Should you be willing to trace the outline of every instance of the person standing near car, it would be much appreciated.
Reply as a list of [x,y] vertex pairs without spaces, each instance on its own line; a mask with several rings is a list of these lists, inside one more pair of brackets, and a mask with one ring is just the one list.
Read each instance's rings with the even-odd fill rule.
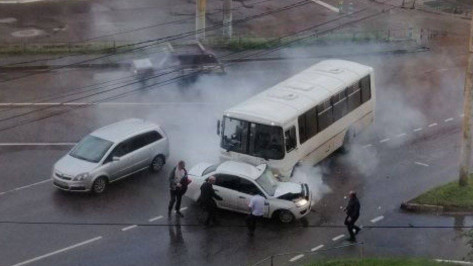
[[249,216],[247,218],[247,225],[249,232],[248,231],[249,236],[253,236],[256,228],[256,223],[263,217],[264,213],[265,198],[261,195],[260,194],[256,194],[251,198],[249,203],[248,205],[250,212]]
[[209,226],[211,221],[213,224],[217,224],[215,213],[217,207],[215,202],[214,199],[219,200],[223,200],[220,196],[216,194],[215,190],[213,189],[213,185],[216,181],[216,177],[214,176],[210,176],[207,181],[202,184],[200,189],[201,191],[200,199],[199,199],[204,208],[204,209],[207,213],[207,217],[205,223],[206,226]]
[[359,217],[360,211],[360,204],[355,191],[350,191],[349,196],[349,201],[345,209],[343,210],[345,211],[347,215],[344,223],[346,226],[350,236],[347,241],[356,242],[355,234],[356,235],[357,235],[361,229],[357,225],[356,227],[355,223]]
[[[169,177],[170,187],[170,196],[171,196],[168,209],[168,215],[170,216],[175,202],[176,204],[175,206],[176,214],[182,217],[184,216],[180,211],[180,207],[183,194],[186,192],[188,183],[187,182],[188,178],[187,177],[187,172],[185,168],[185,161],[179,161],[177,165],[171,172]],[[183,180],[187,181],[186,182],[185,186],[181,185]]]

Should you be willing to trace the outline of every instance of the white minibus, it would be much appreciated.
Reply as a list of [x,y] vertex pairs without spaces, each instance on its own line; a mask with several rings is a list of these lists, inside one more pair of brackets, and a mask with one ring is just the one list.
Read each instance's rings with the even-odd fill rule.
[[295,165],[302,161],[307,162],[313,165],[317,163],[339,148],[346,145],[353,137],[373,122],[375,101],[374,73],[372,68],[358,63],[342,60],[325,60],[315,65],[229,109],[224,112],[222,121],[218,121],[217,133],[221,136],[220,149],[220,160],[237,160],[256,165],[264,163],[269,165],[274,172],[283,177],[289,177]]

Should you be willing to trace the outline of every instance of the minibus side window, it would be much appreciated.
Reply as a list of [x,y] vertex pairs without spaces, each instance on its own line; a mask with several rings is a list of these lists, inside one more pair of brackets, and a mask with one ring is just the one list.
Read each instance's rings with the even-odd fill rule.
[[296,130],[294,126],[289,129],[290,130],[285,131],[285,139],[286,151],[287,153],[295,149],[297,144],[296,137]]

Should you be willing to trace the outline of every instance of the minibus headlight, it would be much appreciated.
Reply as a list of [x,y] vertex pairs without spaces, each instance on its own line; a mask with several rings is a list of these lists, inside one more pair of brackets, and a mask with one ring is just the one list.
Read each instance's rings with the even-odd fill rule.
[[78,175],[73,178],[73,181],[81,181],[89,177],[89,173],[82,173]]

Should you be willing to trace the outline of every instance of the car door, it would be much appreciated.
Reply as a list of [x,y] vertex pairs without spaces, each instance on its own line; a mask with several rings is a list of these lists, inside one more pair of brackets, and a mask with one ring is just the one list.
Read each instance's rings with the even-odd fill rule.
[[150,135],[149,133],[145,133],[134,137],[131,140],[132,150],[131,154],[133,155],[131,163],[133,164],[132,168],[132,172],[136,172],[149,166],[151,161],[151,149],[150,145],[151,141]]
[[[247,179],[239,177],[239,184],[238,188],[236,192],[236,208],[241,212],[245,213],[249,213],[249,208],[248,206],[251,199],[254,195],[259,194],[264,196],[264,195],[258,187],[251,181]],[[264,204],[267,205],[267,202]]]
[[[111,181],[118,179],[132,172],[132,168],[133,166],[131,157],[132,157],[131,150],[132,152],[132,148],[130,140],[126,140],[118,144],[109,155],[103,163],[108,165],[106,166],[109,177]],[[118,158],[117,160],[113,160],[113,157]]]
[[223,174],[215,174],[216,180],[214,187],[214,191],[223,199],[220,201],[216,201],[218,207],[231,210],[236,210],[235,202],[238,184],[238,177],[233,175]]

